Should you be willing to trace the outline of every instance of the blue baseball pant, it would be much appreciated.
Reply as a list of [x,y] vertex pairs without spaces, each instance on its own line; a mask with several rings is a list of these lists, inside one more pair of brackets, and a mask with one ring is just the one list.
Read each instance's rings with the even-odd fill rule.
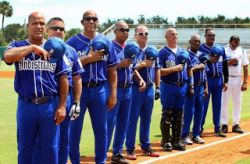
[[212,96],[212,105],[213,117],[214,131],[217,132],[220,130],[220,124],[221,106],[221,101],[222,95],[223,81],[222,77],[217,77],[215,78],[208,78],[208,89],[209,93],[207,97],[205,98],[204,109],[204,113],[202,119],[202,130],[205,123],[206,116],[209,104],[210,96],[211,94]]
[[33,155],[33,151],[36,143],[36,139],[39,138],[40,147],[39,152],[39,160],[44,163],[57,164],[58,162],[58,150],[59,126],[56,125],[54,119],[54,115],[58,104],[58,100],[56,98],[49,102],[44,104],[38,104],[40,105],[30,103],[21,97],[18,98],[17,115],[17,132],[18,154],[18,164],[30,164],[34,162]]
[[165,83],[166,82],[161,82],[160,88],[161,92],[161,97],[160,97],[163,110],[171,109],[176,110],[183,110],[186,97],[187,87],[186,83],[181,86],[177,86]]
[[126,134],[127,126],[129,115],[130,110],[132,101],[132,87],[125,88],[119,87],[117,89],[117,103],[114,108],[109,111],[108,110],[107,117],[108,134],[107,151],[109,149],[113,133],[114,128],[115,126],[115,133],[113,143],[113,154],[115,155],[121,153],[122,153],[123,147],[124,142]]
[[182,137],[184,138],[188,136],[190,132],[190,127],[193,117],[194,117],[193,123],[193,127],[192,132],[194,137],[200,135],[201,125],[202,118],[203,114],[204,104],[204,86],[195,86],[194,89],[194,95],[190,97],[188,95],[187,97],[184,108],[184,123],[182,131]]
[[80,142],[83,123],[85,113],[87,108],[88,108],[94,133],[95,139],[95,162],[98,164],[104,164],[106,160],[107,156],[106,157],[107,137],[107,109],[106,105],[107,97],[107,84],[103,84],[96,87],[92,87],[88,88],[83,86],[83,90],[81,98],[81,104],[80,102],[81,109],[80,116],[75,120],[70,123],[70,127],[69,148],[69,154],[72,164],[79,164],[80,162],[80,155],[79,146]]
[[69,114],[71,107],[73,103],[73,90],[71,89],[67,98],[66,107],[66,116],[64,120],[60,125],[60,132],[59,149],[59,164],[66,164],[68,160],[69,148],[69,129],[70,119]]
[[132,103],[129,116],[128,126],[126,136],[126,143],[127,151],[130,152],[134,151],[135,147],[136,129],[139,116],[140,116],[140,138],[141,148],[144,149],[150,147],[150,141],[149,137],[150,129],[151,118],[154,102],[154,91],[153,86],[147,87],[145,91],[141,92],[139,92],[139,88],[137,86],[133,86],[132,89],[132,94],[133,92],[132,99]]

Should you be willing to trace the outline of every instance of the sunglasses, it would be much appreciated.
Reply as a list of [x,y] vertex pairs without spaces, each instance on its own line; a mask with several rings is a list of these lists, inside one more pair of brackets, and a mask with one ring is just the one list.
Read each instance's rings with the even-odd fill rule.
[[122,28],[118,28],[117,30],[124,33],[125,32],[129,32],[130,29]]
[[64,29],[66,28],[57,26],[53,26],[48,29],[50,29],[54,31],[58,31],[58,30],[62,32],[66,30]]
[[96,17],[83,17],[83,20],[87,21],[91,21],[92,19],[93,22],[97,22],[98,20],[98,18]]
[[215,37],[215,34],[208,34],[205,36],[211,37]]
[[141,33],[136,33],[137,35],[142,36],[148,36],[148,32],[143,33],[145,32],[139,32]]

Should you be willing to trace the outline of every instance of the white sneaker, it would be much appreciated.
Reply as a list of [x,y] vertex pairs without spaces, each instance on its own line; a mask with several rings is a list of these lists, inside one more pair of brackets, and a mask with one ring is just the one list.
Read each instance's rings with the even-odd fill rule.
[[186,145],[192,145],[193,143],[189,137],[185,137],[183,140],[183,143]]
[[206,142],[199,136],[195,136],[197,137],[192,137],[192,141],[195,143],[200,144],[204,144]]

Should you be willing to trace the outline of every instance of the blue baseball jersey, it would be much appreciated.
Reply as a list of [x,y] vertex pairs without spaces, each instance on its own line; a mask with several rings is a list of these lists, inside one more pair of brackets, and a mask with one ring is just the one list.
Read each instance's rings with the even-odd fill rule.
[[79,60],[78,55],[74,48],[68,45],[66,45],[66,51],[65,53],[70,65],[71,69],[71,71],[69,75],[68,76],[69,84],[72,88],[73,87],[73,83],[72,76],[83,73],[84,71],[84,70],[81,63],[80,58]]
[[[194,84],[204,83],[206,80],[206,71],[204,70],[199,70],[195,72],[193,72],[194,82]],[[199,52],[195,53],[190,50],[188,50],[190,57],[190,61],[193,67],[200,64],[202,63],[199,61],[199,55],[202,53],[198,51]]]
[[[226,60],[227,60],[225,53],[224,47],[221,46],[221,47],[223,50],[223,55],[219,57],[219,61],[214,63],[209,62],[208,60],[207,65],[206,72],[207,70],[207,76],[210,77],[222,76],[223,72],[223,61]],[[199,51],[200,51],[207,54],[210,54],[210,51],[211,47],[208,47],[204,42],[201,46],[200,44]]]
[[[133,72],[132,67],[133,67],[133,63],[128,67],[117,68],[118,81],[118,85],[131,84],[133,83],[132,76],[133,76]],[[117,56],[119,61],[121,61],[125,59],[124,56],[124,46],[121,45],[114,41],[112,41],[115,53]],[[136,60],[132,61],[135,62],[135,61]]]
[[[148,86],[149,85],[153,85],[155,78],[155,69],[159,69],[159,59],[157,58],[154,63],[152,67],[146,68],[148,67],[144,67],[139,70],[138,71],[141,76]],[[136,64],[141,62],[144,60],[145,60],[146,56],[145,54],[145,50],[147,47],[144,48],[144,49],[140,49],[140,53],[136,56],[136,63],[135,62],[134,66],[135,68]],[[139,86],[138,81],[134,81],[134,82],[137,86],[138,84]]]
[[[28,98],[40,97],[58,95],[58,80],[61,75],[67,74],[70,72],[70,68],[69,63],[65,54],[62,59],[59,60],[55,63],[51,63],[42,59],[41,56],[37,55],[32,52],[19,61],[14,63],[16,71],[15,76],[14,87],[16,92],[21,96]],[[15,41],[10,44],[7,48],[7,50],[18,47],[27,46],[32,45],[26,39],[21,41]]]
[[[83,67],[85,72],[81,73],[83,83],[97,83],[106,81],[107,79],[108,72],[107,67],[110,67],[115,65],[118,63],[118,59],[115,54],[114,51],[113,46],[111,46],[112,42],[105,36],[102,34],[97,33],[94,39],[101,39],[106,41],[109,46],[109,53],[103,56],[103,57],[102,61],[94,62],[95,63],[90,63],[84,66]],[[68,39],[67,43],[71,46],[77,51],[79,58],[81,58],[84,56],[88,55],[90,50],[91,39],[85,36],[81,33],[80,33]]]
[[[179,52],[183,51],[187,51],[183,49],[179,47],[178,46],[176,54],[170,49],[166,46],[160,50],[159,55],[159,62],[160,68],[169,68],[175,66],[176,66],[176,56]],[[187,69],[188,69],[192,67],[190,60],[188,60],[188,62],[184,64],[184,67],[182,71],[176,72],[170,74],[165,76],[161,76],[161,80],[165,82],[170,82],[183,83],[187,82],[188,78],[187,73]]]

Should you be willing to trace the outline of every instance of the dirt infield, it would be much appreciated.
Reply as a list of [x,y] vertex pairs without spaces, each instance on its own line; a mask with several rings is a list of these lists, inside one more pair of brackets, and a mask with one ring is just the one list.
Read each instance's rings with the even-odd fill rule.
[[[140,150],[139,145],[138,145],[136,150],[137,160],[135,161],[128,161],[132,164],[140,163],[143,164],[150,164],[148,163],[161,164],[170,163],[181,164],[185,163],[192,164],[212,164],[210,163],[217,164],[232,164],[242,159],[246,158],[250,158],[250,119],[241,123],[241,127],[245,130],[245,134],[236,134],[231,132],[231,128],[229,125],[229,132],[226,138],[215,137],[211,131],[214,130],[208,130],[204,132],[204,139],[206,143],[201,145],[195,144],[188,146],[186,151],[178,151],[166,152],[161,148],[159,143],[152,143],[152,147],[155,151],[160,153],[160,157],[156,158],[144,156]],[[84,164],[94,163],[94,157],[81,157],[81,163]],[[108,159],[107,163],[110,163],[110,159],[111,153],[108,153]],[[126,156],[125,152],[123,156]]]
[[[165,163],[189,163],[193,164],[201,163],[199,164],[210,163],[216,163],[225,164],[234,163],[242,159],[250,157],[250,128],[249,123],[250,125],[250,120],[242,122],[241,127],[245,130],[245,134],[236,134],[231,132],[231,127],[229,128],[230,132],[228,133],[226,138],[215,137],[213,133],[206,131],[204,138],[207,143],[200,145],[195,144],[191,146],[187,146],[187,151],[185,152],[175,151],[171,153],[162,152],[161,155],[162,160],[158,160],[146,157],[143,158],[142,161],[137,161],[134,163],[138,163],[142,162],[143,164],[150,163],[160,164]],[[151,162],[148,160],[152,160]]]
[[13,71],[0,71],[0,78],[14,78],[15,74],[15,72]]

